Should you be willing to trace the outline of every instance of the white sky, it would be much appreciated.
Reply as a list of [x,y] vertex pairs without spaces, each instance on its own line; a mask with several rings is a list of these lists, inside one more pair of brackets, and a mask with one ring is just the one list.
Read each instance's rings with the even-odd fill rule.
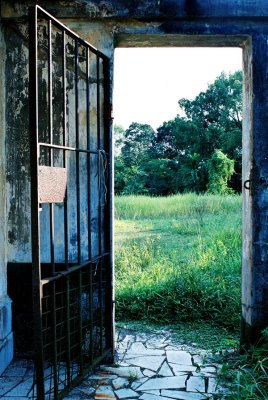
[[221,72],[234,72],[242,68],[242,50],[238,48],[117,48],[115,52],[114,100],[113,111],[115,124],[121,125],[126,129],[133,122],[148,123],[155,129],[164,122],[174,118],[179,112],[178,100],[182,98],[192,99],[202,91],[206,90],[208,83],[212,83]]

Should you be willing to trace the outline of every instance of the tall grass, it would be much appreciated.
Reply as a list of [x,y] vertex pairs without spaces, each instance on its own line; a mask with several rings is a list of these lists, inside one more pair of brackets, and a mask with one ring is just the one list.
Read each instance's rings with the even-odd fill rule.
[[183,321],[208,320],[227,327],[237,328],[240,319],[241,241],[241,198],[237,196],[226,196],[185,194],[166,197],[152,198],[144,196],[128,196],[116,198],[116,314],[118,319],[133,319],[169,323],[177,323]]
[[236,212],[240,213],[239,209],[241,201],[240,196],[228,195],[224,196],[214,195],[197,195],[193,193],[186,194],[180,194],[163,197],[153,197],[137,195],[119,196],[115,196],[115,216],[116,220],[125,220],[154,219],[175,218],[178,216],[186,215],[190,216],[202,213],[218,214],[228,212]]
[[231,400],[264,400],[268,399],[268,327],[262,332],[262,336],[257,346],[253,347],[243,354],[243,355],[235,353],[227,355],[220,361],[223,362],[221,370],[219,375],[220,383],[229,389],[229,395],[225,397]]

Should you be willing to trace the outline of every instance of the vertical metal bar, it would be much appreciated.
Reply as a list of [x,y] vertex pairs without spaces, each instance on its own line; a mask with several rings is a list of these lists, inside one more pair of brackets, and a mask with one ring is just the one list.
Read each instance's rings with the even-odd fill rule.
[[[76,183],[77,205],[77,245],[78,261],[79,265],[81,261],[81,243],[80,220],[80,174],[79,161],[80,153],[78,150],[76,153]],[[75,109],[76,137],[76,148],[79,149],[79,97],[78,88],[79,78],[79,74],[78,67],[79,69],[78,50],[78,42],[79,41],[75,40],[75,105],[76,111]]]
[[[87,155],[87,175],[88,181],[87,179],[88,199],[88,259],[90,260],[92,256],[91,239],[91,156],[89,152]],[[87,98],[87,114],[86,112],[87,118],[87,150],[90,150],[91,147],[90,142],[90,67],[89,63],[90,61],[89,48],[87,48],[86,51],[86,82],[87,90],[86,88]]]
[[[53,144],[53,119],[52,100],[53,96],[52,77],[52,24],[50,19],[48,22],[48,92],[49,96],[48,100],[49,104],[49,138],[50,144]],[[54,204],[50,203],[50,244],[51,264],[52,274],[55,274],[54,240]],[[52,147],[49,151],[49,162],[50,166],[53,166],[53,151]]]
[[[62,32],[62,79],[63,101],[63,146],[67,146],[66,129],[66,123],[67,117],[66,119],[67,102],[66,95],[67,97],[66,72],[66,37],[64,29]],[[64,236],[65,268],[68,269],[68,234],[68,190],[66,189],[65,199],[64,204]],[[66,168],[67,166],[67,152],[65,149],[63,152],[63,167]]]
[[92,269],[92,264],[90,264],[89,273],[89,301],[90,313],[89,317],[90,329],[90,363],[92,366],[93,362],[93,320],[93,288]]
[[79,280],[78,285],[78,291],[79,295],[78,300],[80,302],[79,307],[79,341],[80,359],[80,370],[82,373],[84,365],[83,358],[83,329],[82,312],[82,308],[81,304],[82,298],[82,272],[81,268],[78,272],[79,276],[78,277]]
[[[100,256],[102,253],[102,184],[103,186],[101,169],[102,162],[100,150],[101,150],[101,143],[100,138],[101,132],[100,128],[101,124],[100,117],[101,119],[100,104],[100,58],[97,54],[97,140],[99,153],[98,160],[98,191],[99,189],[98,198],[98,252]],[[102,292],[102,260],[101,258],[99,268],[99,293],[100,315],[100,353],[102,356],[103,350],[103,315]]]
[[[88,182],[87,180],[88,198],[88,251],[88,259],[91,260],[92,254],[91,231],[91,156],[89,152],[87,155],[87,174]],[[93,292],[92,287],[93,283],[92,278],[92,264],[90,264],[89,271],[89,319],[90,341],[89,355],[90,359],[90,365],[93,365]],[[90,51],[88,47],[86,50],[86,68],[87,104],[87,148],[89,151],[91,147],[90,138]]]
[[100,259],[99,268],[99,296],[100,314],[100,355],[104,354],[103,353],[103,309],[102,288],[103,290],[102,277],[103,261],[104,260]]
[[56,311],[57,307],[56,300],[56,286],[55,288],[56,282],[54,281],[50,284],[52,284],[52,324],[53,346],[53,357],[54,355],[53,364],[53,381],[54,387],[53,385],[54,392],[54,396],[55,400],[59,399],[58,398],[58,372],[57,341],[57,326]]
[[36,373],[37,395],[38,399],[44,400],[44,359],[43,348],[42,325],[42,295],[41,278],[40,255],[40,247],[39,243],[40,237],[39,207],[38,184],[38,155],[39,151],[38,140],[38,58],[37,19],[37,7],[35,6],[30,8],[29,13],[29,99],[30,109],[29,113],[30,151],[31,190],[31,229],[32,251],[32,277],[33,299],[34,340],[35,354],[35,367]]
[[110,63],[108,58],[103,58],[104,90],[104,149],[108,157],[108,161],[107,166],[108,170],[107,177],[107,200],[104,213],[105,227],[104,238],[105,244],[105,252],[109,252],[109,256],[106,275],[107,288],[106,289],[106,334],[107,346],[112,349],[112,358],[113,358],[115,349],[114,348],[114,302],[114,261],[113,248],[114,250],[113,241],[113,165],[112,142],[112,129],[111,106],[110,75]]
[[70,338],[70,284],[69,277],[67,274],[66,279],[66,348],[67,368],[67,380],[68,386],[70,385],[71,381],[71,354],[70,349],[71,345]]

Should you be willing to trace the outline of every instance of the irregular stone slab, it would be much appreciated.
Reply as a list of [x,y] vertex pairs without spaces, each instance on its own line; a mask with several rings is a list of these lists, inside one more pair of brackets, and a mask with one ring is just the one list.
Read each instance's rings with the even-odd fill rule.
[[10,398],[8,394],[3,397],[3,398],[8,400],[12,399],[13,400],[17,399],[20,400],[30,400],[28,399],[33,397],[30,397],[26,396],[28,397],[22,397],[22,396]]
[[152,356],[163,356],[165,355],[165,351],[164,350],[154,349],[145,349],[145,350],[141,352],[141,351],[136,353],[130,349],[130,351],[129,349],[125,355],[125,360],[129,360],[127,359],[132,358],[143,356],[145,357]]
[[120,341],[121,345],[123,343],[130,343],[128,344],[135,342],[135,336],[133,335],[127,335]]
[[149,340],[147,340],[146,344],[147,348],[160,348],[164,345],[169,343],[168,340],[170,338],[165,335],[161,334],[158,335],[155,335],[151,336]]
[[131,344],[135,342],[135,336],[131,335],[126,335],[126,336],[120,343],[120,348],[123,349],[128,350],[130,348]]
[[144,354],[145,351],[146,353],[146,348],[143,343],[139,342],[134,342],[131,346],[128,352],[128,353],[143,354]]
[[144,332],[140,332],[136,334],[136,339],[137,343],[138,341],[145,342],[149,339],[150,335],[149,335]]
[[143,374],[148,377],[150,377],[155,376],[155,372],[147,369],[145,369],[144,371],[143,369]]
[[145,356],[141,357],[137,357],[130,359],[127,361],[133,365],[138,366],[142,368],[149,369],[153,371],[157,371],[159,369],[165,358],[164,356]]
[[131,388],[134,390],[135,390],[149,379],[147,378],[143,378],[141,379],[140,379],[136,381],[135,381],[131,384]]
[[91,380],[107,380],[116,379],[117,377],[117,375],[106,372],[100,372],[100,373],[92,375],[91,375],[86,379]]
[[172,363],[186,365],[192,365],[192,359],[191,354],[185,351],[180,350],[178,351],[166,351],[167,359],[169,363]]
[[169,366],[166,361],[165,361],[162,366],[159,372],[158,373],[159,376],[169,377],[170,376],[174,376]]
[[161,389],[184,389],[186,386],[185,382],[187,377],[183,376],[178,376],[174,377],[156,378],[154,378],[150,379],[137,389],[140,391],[152,390]]
[[160,395],[160,390],[146,390],[146,393],[150,394],[159,395]]
[[171,399],[166,397],[150,394],[144,393],[146,394],[144,394],[140,397],[138,398],[141,400],[171,400]]
[[198,369],[197,368],[196,366],[187,365],[183,365],[170,363],[169,365],[170,367],[173,371],[175,375],[180,375],[184,373],[194,372]]
[[1,379],[0,392],[0,396],[7,392],[13,388],[15,388],[18,384],[18,379],[15,377],[10,377],[12,378],[6,377],[2,378]]
[[211,366],[206,366],[208,367],[204,366],[206,367],[201,367],[200,372],[206,374],[215,375],[217,371],[216,368],[217,367]]
[[120,389],[116,391],[115,392],[117,396],[120,399],[124,399],[137,398],[140,396],[136,392],[131,389],[127,388],[123,388],[125,389]]
[[172,351],[183,350],[182,346],[178,345],[170,345],[166,346],[165,350],[168,351]]
[[208,392],[211,393],[215,393],[217,385],[217,380],[218,379],[209,377]]
[[115,389],[119,389],[127,386],[129,383],[128,379],[119,377],[119,378],[113,380],[112,382],[113,386]]
[[[83,399],[92,398],[92,396],[95,392],[95,389],[91,388],[85,389],[78,386],[78,387],[70,392],[69,395],[72,400],[81,399],[79,398]],[[65,400],[65,396],[64,399]],[[68,396],[67,398],[69,398]]]
[[119,368],[113,367],[105,367],[105,371],[109,371],[116,375],[120,377],[130,377],[133,379],[134,376],[137,379],[143,378],[144,376],[141,371],[139,367],[134,367],[130,366],[132,367],[117,367]]
[[118,343],[116,347],[116,351],[119,353],[125,352],[127,350],[127,346],[129,346],[125,343],[121,342],[122,343]]
[[112,400],[116,400],[116,398],[113,391],[110,386],[101,386],[96,390],[95,397],[96,399],[105,400],[111,399]]
[[161,394],[164,396],[168,396],[168,398],[183,400],[202,400],[206,399],[207,400],[208,398],[212,399],[212,397],[208,395],[207,394],[205,395],[210,397],[204,397],[204,395],[203,394],[188,392],[182,391],[166,390],[162,390]]
[[26,366],[22,366],[18,363],[12,363],[4,372],[2,375],[2,377],[6,376],[7,377],[17,377],[21,378],[25,375],[27,371],[27,367]]
[[191,376],[187,382],[187,391],[197,392],[205,392],[205,384],[204,377],[200,376]]
[[196,355],[198,354],[194,355],[193,356],[193,363],[199,365],[200,367],[202,366],[204,361],[204,357],[203,357],[200,355]]
[[[26,380],[22,380],[18,386],[18,381],[15,380],[17,379],[13,377],[12,380],[8,380],[8,382],[5,378],[3,381],[1,377],[0,380],[0,397],[1,399],[1,394],[3,394],[2,389],[3,389],[7,392],[8,390],[8,394],[5,395],[11,398],[22,396],[21,397],[25,396],[26,398],[33,387],[33,377],[27,378]],[[10,385],[8,384],[13,382],[13,378],[17,384],[11,387],[7,386]]]
[[130,364],[124,361],[119,361],[118,363],[118,367],[129,367],[130,365]]

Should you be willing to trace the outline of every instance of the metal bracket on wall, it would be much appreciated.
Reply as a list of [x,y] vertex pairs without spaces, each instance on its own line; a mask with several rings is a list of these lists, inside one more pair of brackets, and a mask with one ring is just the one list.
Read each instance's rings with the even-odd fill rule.
[[245,180],[243,185],[244,187],[244,189],[249,190],[250,190],[250,180]]

